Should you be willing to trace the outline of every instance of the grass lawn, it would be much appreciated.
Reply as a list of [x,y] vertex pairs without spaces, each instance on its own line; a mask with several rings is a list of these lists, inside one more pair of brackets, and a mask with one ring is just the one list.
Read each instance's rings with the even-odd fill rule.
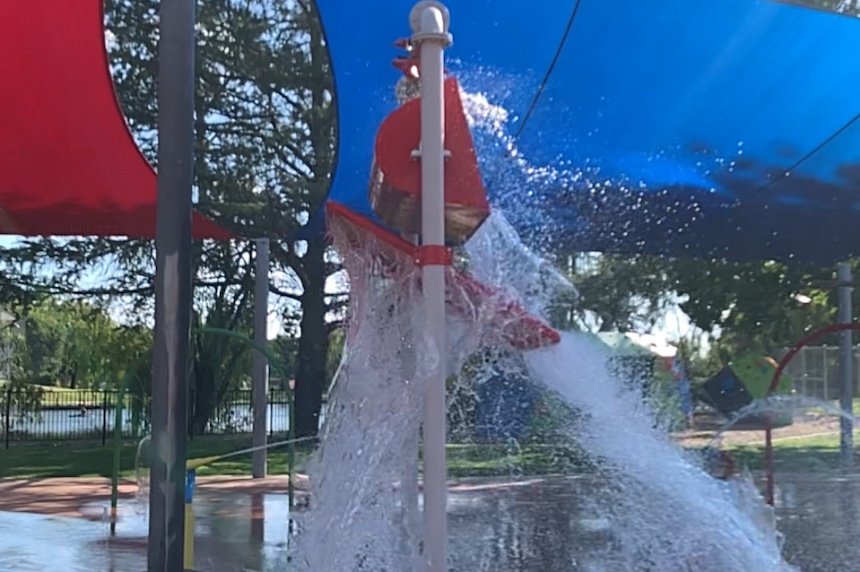
[[[448,470],[450,478],[506,476],[529,476],[572,473],[587,470],[569,450],[543,444],[525,444],[518,448],[492,444],[448,444]],[[57,443],[13,444],[9,450],[0,450],[0,478],[21,478],[99,476],[109,477],[112,465],[112,447],[102,447],[100,441],[68,441]],[[839,467],[839,435],[825,435],[779,440],[775,442],[774,455],[776,470],[787,472],[811,472],[833,470]],[[206,436],[196,438],[188,444],[188,458],[214,456],[250,447],[250,436]],[[244,455],[216,462],[199,470],[200,475],[251,475],[251,454]],[[756,445],[739,445],[729,449],[740,465],[756,472],[763,467],[763,447]],[[269,469],[272,474],[285,474],[287,470],[287,448],[281,447],[268,451]],[[129,441],[123,444],[121,451],[121,474],[127,477],[133,476],[136,443]],[[304,467],[311,451],[309,447],[299,446],[296,464],[299,471]],[[860,442],[860,432],[856,432],[855,441]]]
[[[110,477],[113,460],[112,446],[102,446],[100,441],[67,441],[57,443],[37,443],[15,444],[8,450],[0,450],[0,478],[26,478],[96,476]],[[219,455],[246,448],[252,444],[250,436],[208,436],[196,438],[188,443],[188,457],[193,458]],[[251,475],[251,457],[249,453],[235,458],[219,461],[198,470],[199,475]],[[127,440],[121,447],[121,476],[133,477],[137,443]],[[270,472],[274,474],[285,474],[287,470],[287,447],[280,447],[269,451],[268,459]],[[307,450],[297,447],[298,454],[297,465],[307,456]]]
[[447,448],[447,461],[449,478],[504,476],[529,476],[572,473],[578,470],[578,461],[575,454],[565,448],[542,444],[524,444],[517,448],[512,448],[506,445],[486,444],[449,444]]
[[[852,400],[852,408],[854,416],[860,414],[860,398],[856,398]],[[839,399],[830,399],[827,403],[831,404],[834,409],[841,409]],[[812,407],[809,411],[816,412],[822,414],[826,413],[823,408],[816,407]]]
[[[774,465],[777,472],[812,472],[833,470],[839,468],[839,434],[831,434],[779,440],[774,442]],[[763,466],[764,446],[739,445],[729,449],[740,464],[754,471],[761,470]],[[854,432],[855,444],[860,438],[860,432]],[[860,455],[855,451],[856,463],[860,463]]]
[[[837,433],[825,435],[814,435],[806,437],[795,437],[774,441],[774,464],[776,471],[797,472],[805,472],[828,471],[838,469],[840,465],[839,458],[840,454],[839,437]],[[740,464],[754,471],[763,469],[764,446],[760,445],[736,445],[728,448],[733,454]],[[853,399],[853,415],[860,415],[860,399]],[[860,431],[854,431],[854,442],[860,444]],[[860,465],[860,448],[855,453],[855,463]],[[811,408],[811,411],[825,414],[823,409]],[[839,401],[831,401],[834,408],[839,408]]]
[[[112,465],[112,448],[97,441],[67,441],[58,443],[15,444],[8,450],[0,450],[0,478],[38,478],[43,477],[110,476]],[[524,445],[516,450],[503,445],[473,444],[454,444],[448,446],[448,461],[449,475],[453,478],[481,476],[538,475],[569,472],[572,461],[570,454],[555,447],[540,445]],[[250,436],[208,436],[196,438],[188,443],[188,458],[214,456],[250,447]],[[244,455],[216,462],[199,470],[199,475],[251,475],[251,454]],[[287,448],[281,447],[268,451],[269,469],[272,474],[285,474],[287,470]],[[129,441],[123,444],[121,451],[121,475],[128,477],[133,476],[136,443]],[[310,448],[298,447],[299,454],[296,463],[300,470],[309,456]]]

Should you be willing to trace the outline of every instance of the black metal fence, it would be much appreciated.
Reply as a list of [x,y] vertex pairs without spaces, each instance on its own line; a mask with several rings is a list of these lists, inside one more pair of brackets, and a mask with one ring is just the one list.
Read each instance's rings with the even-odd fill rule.
[[[251,433],[253,428],[252,390],[237,390],[228,393],[209,420],[203,434],[236,434]],[[287,390],[271,389],[269,393],[267,422],[269,435],[289,433],[289,398]]]
[[[140,437],[149,431],[149,405],[130,395],[124,396],[121,401],[118,392],[102,390],[45,391],[40,393],[7,386],[0,388],[0,440],[7,449],[12,442],[87,440],[99,439],[105,445],[112,437],[118,418],[124,437]],[[238,434],[251,433],[253,424],[252,390],[235,390],[227,393],[209,416],[202,434]],[[270,389],[268,404],[268,430],[271,435],[287,433],[289,429],[289,402],[287,390]]]

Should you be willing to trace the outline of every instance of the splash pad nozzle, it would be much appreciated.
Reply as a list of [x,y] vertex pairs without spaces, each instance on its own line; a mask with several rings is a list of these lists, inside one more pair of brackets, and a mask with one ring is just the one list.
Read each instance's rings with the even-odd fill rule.
[[[379,223],[330,201],[328,205],[329,230],[350,277],[352,324],[348,331],[345,352],[332,397],[335,408],[346,407],[353,414],[341,416],[326,427],[322,446],[332,451],[319,456],[347,456],[354,480],[368,485],[346,502],[357,507],[337,527],[361,520],[362,507],[374,506],[377,512],[392,499],[375,496],[374,491],[396,473],[401,484],[402,504],[400,525],[380,521],[378,534],[399,538],[397,551],[380,550],[378,563],[368,553],[374,544],[352,536],[344,552],[356,554],[369,567],[442,572],[448,569],[447,547],[446,388],[448,373],[480,347],[495,346],[531,349],[560,342],[560,334],[498,291],[454,265],[455,254],[451,247],[464,244],[491,215],[457,79],[444,76],[444,50],[451,44],[449,11],[436,0],[425,0],[416,4],[410,15],[413,36],[400,46],[408,48],[409,57],[394,64],[405,74],[397,88],[401,105],[382,121],[375,141],[369,199]],[[401,412],[395,423],[378,432],[372,447],[345,447],[350,435],[366,435],[375,411],[391,409]],[[307,527],[320,538],[335,531],[325,509],[337,510],[339,491],[333,491],[316,507],[321,522]],[[312,549],[304,556],[307,569],[345,569],[356,564],[335,556],[330,561]],[[423,528],[417,524],[419,435],[423,444]],[[376,388],[378,397],[370,404],[361,395]],[[351,351],[363,352],[375,358],[349,359]],[[308,536],[308,546],[314,546],[314,536]],[[320,477],[320,487],[325,487],[326,476]]]
[[[489,217],[491,210],[478,165],[478,159],[456,78],[445,74],[440,61],[435,72],[421,73],[423,58],[428,52],[420,47],[427,40],[449,44],[451,39],[446,30],[450,19],[447,9],[436,1],[422,1],[417,4],[410,15],[410,22],[415,33],[411,39],[397,41],[395,45],[407,50],[407,56],[395,59],[394,66],[402,72],[412,95],[400,98],[402,104],[384,119],[377,133],[369,192],[370,204],[384,226],[332,200],[328,204],[329,226],[343,222],[353,229],[346,232],[352,247],[358,247],[364,239],[359,231],[369,232],[389,248],[376,253],[381,265],[394,264],[395,252],[407,255],[417,266],[452,266],[454,257],[451,246],[464,244]],[[482,283],[462,269],[452,269],[446,277],[452,282],[446,286],[446,306],[456,314],[489,310],[498,329],[496,344],[524,351],[558,343],[561,339],[558,332],[489,285]],[[441,128],[443,164],[436,178],[440,179],[443,211],[444,244],[431,244],[423,230],[422,207],[424,179],[429,167],[424,163],[423,121],[428,121]],[[422,19],[442,18],[437,24],[444,27],[437,33],[420,30]],[[434,79],[433,94],[422,96],[427,90],[421,82],[424,78]],[[441,112],[428,116],[427,106],[430,95]],[[438,14],[423,14],[437,10]]]

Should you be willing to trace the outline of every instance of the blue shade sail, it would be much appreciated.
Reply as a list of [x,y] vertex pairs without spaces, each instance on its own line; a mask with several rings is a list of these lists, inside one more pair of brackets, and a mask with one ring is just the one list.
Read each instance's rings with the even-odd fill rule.
[[[735,260],[782,259],[826,264],[860,254],[860,20],[778,2],[747,0],[547,0],[449,0],[454,44],[448,52],[448,64],[475,105],[488,101],[506,114],[504,122],[481,121],[473,128],[484,177],[494,205],[503,209],[522,235],[537,243],[576,250],[726,258]],[[400,73],[391,66],[394,39],[408,35],[409,0],[367,0],[357,5],[335,0],[317,0],[331,53],[339,117],[338,165],[330,198],[371,217],[367,193],[374,137],[379,123],[395,107],[394,86]]]

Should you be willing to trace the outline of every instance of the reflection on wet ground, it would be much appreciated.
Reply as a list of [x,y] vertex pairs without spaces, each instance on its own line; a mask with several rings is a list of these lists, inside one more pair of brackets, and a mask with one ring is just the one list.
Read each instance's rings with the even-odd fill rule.
[[[121,507],[116,536],[111,537],[109,523],[64,517],[55,517],[23,513],[0,513],[0,571],[42,572],[61,569],[65,572],[143,572],[146,568],[146,547],[147,521],[133,501],[128,501]],[[205,493],[195,502],[197,570],[205,572],[287,571],[286,537],[289,515],[286,495],[266,493],[244,494]],[[84,513],[94,513],[103,507],[85,507]]]
[[799,565],[804,572],[851,572],[860,570],[860,544],[857,542],[860,526],[860,475],[841,476],[835,475],[828,477],[811,474],[806,475],[778,476],[778,525],[786,540],[784,552],[790,561]]
[[[474,572],[550,572],[555,571],[614,572],[620,569],[612,565],[611,522],[589,511],[588,489],[599,485],[590,479],[534,479],[518,483],[478,483],[453,487],[450,498],[452,570]],[[144,516],[135,512],[133,503],[126,502],[115,538],[110,538],[108,523],[20,513],[0,513],[0,570],[20,572],[69,571],[140,572],[145,569],[145,538],[147,530]],[[785,536],[785,555],[805,572],[860,571],[860,543],[855,542],[860,532],[860,476],[814,475],[780,475],[777,508],[780,529]],[[289,517],[285,495],[271,494],[207,493],[195,502],[197,516],[197,569],[208,572],[289,571],[286,542]]]

